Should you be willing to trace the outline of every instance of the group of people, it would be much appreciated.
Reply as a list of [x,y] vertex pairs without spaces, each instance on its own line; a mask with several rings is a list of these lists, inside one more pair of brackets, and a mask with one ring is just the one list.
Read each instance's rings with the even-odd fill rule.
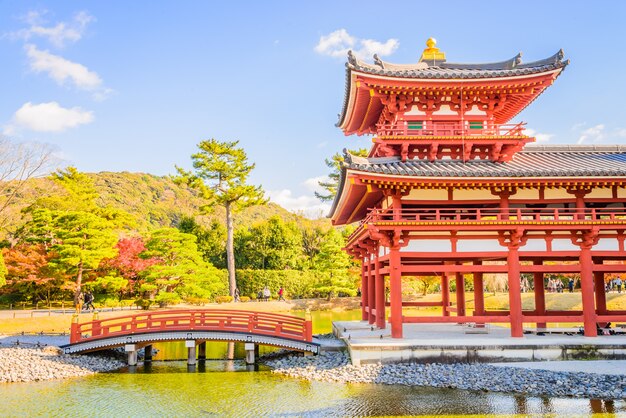
[[90,291],[86,291],[84,294],[82,291],[78,291],[75,295],[74,299],[74,303],[76,308],[76,313],[80,313],[82,310],[93,311],[95,310],[94,301],[94,294]]
[[[257,292],[257,301],[269,301],[271,298],[271,291],[267,285],[262,289]],[[286,301],[284,297],[284,289],[281,285],[277,293],[278,297],[278,301]],[[234,299],[237,303],[239,300],[239,291],[237,287],[235,290],[235,297]]]
[[[558,278],[548,277],[548,279],[545,287],[549,293],[563,293],[565,288],[564,282]],[[575,283],[573,278],[569,278],[567,284],[567,288],[569,293],[573,293],[574,289]]]
[[623,282],[620,276],[618,276],[612,280],[609,280],[609,281],[606,286],[606,291],[609,292],[613,291],[621,294]]

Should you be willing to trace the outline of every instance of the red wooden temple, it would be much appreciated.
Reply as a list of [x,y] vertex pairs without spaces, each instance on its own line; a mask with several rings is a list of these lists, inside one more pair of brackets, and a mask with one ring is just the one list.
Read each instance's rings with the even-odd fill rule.
[[[522,63],[520,54],[504,62],[481,64],[449,63],[431,37],[418,63],[406,65],[390,64],[374,56],[374,64],[363,62],[349,52],[344,106],[337,125],[347,135],[375,134],[368,157],[358,157],[346,153],[338,190],[330,215],[334,226],[360,222],[348,242],[345,250],[362,261],[362,318],[382,329],[386,327],[386,286],[390,292],[390,322],[392,338],[402,338],[404,323],[509,323],[512,337],[523,337],[523,323],[544,327],[549,323],[584,323],[584,336],[597,336],[597,325],[626,320],[626,311],[610,311],[606,305],[605,276],[626,272],[624,244],[626,225],[626,146],[526,146],[536,139],[526,134],[523,123],[509,122],[555,81],[568,64],[561,51],[542,61]],[[548,309],[545,302],[544,277],[565,273],[580,274],[582,310],[560,311]],[[402,301],[402,276],[414,277],[422,275],[440,277],[441,301],[417,302]],[[495,311],[484,308],[484,274],[507,274],[509,305],[508,311]],[[521,274],[532,274],[534,285],[534,308],[522,309]],[[441,306],[440,316],[407,316],[402,313],[405,306]],[[464,292],[466,279],[473,281],[474,310],[467,312]],[[456,283],[456,304],[450,302],[450,280]]]

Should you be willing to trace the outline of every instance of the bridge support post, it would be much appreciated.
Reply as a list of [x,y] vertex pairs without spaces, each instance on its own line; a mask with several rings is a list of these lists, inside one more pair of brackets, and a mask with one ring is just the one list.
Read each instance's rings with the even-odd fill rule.
[[255,364],[256,360],[256,355],[258,352],[258,348],[256,344],[252,343],[245,343],[246,360],[246,364],[251,365],[251,364]]
[[144,362],[151,362],[152,360],[152,345],[150,344],[151,345],[146,345],[144,348]]
[[126,344],[125,347],[125,351],[127,354],[128,358],[127,363],[128,361],[128,366],[136,366],[137,364],[137,348],[136,344]]
[[187,359],[187,365],[192,366],[196,364],[196,344],[195,340],[185,340],[185,345],[187,349],[188,358]]
[[206,342],[204,341],[197,345],[198,353],[198,360],[201,361],[205,361],[206,359]]

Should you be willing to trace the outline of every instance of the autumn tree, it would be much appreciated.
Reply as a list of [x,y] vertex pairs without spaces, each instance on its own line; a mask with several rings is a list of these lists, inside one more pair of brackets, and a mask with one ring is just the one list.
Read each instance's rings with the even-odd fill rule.
[[139,279],[142,272],[152,265],[157,264],[157,259],[153,258],[147,258],[142,254],[147,250],[143,239],[139,237],[132,237],[130,238],[123,238],[118,241],[116,245],[117,253],[113,258],[104,259],[101,263],[99,270],[105,273],[104,277],[97,279],[99,287],[108,292],[112,291],[119,293],[126,291],[132,292],[135,288],[135,284]]
[[[344,155],[340,153],[336,153],[329,159],[325,159],[325,164],[332,170],[328,175],[328,179],[317,182],[325,191],[324,193],[315,192],[315,196],[322,201],[332,201],[337,193],[340,178],[341,168],[345,159]],[[346,151],[352,155],[364,157],[368,155],[368,150],[364,148],[353,150]]]
[[38,244],[33,245],[24,243],[4,250],[7,272],[8,285],[12,292],[19,293],[27,300],[49,302],[52,298],[57,297],[62,290],[62,287],[65,282],[64,276],[54,272],[49,263],[54,256],[54,252],[48,252],[44,245]]
[[[0,135],[0,230],[5,231],[9,222],[8,210],[6,210],[20,193],[29,179],[43,174],[49,170],[53,163],[52,152],[49,147],[41,144],[31,143],[21,143],[12,141],[7,138]],[[6,270],[2,254],[0,251],[0,287],[5,283]]]
[[192,155],[193,171],[187,171],[179,167],[177,169],[179,176],[175,179],[180,183],[184,183],[198,190],[207,201],[209,207],[216,205],[223,206],[225,210],[226,226],[227,231],[226,250],[229,289],[230,295],[234,296],[236,286],[234,247],[234,233],[233,218],[235,213],[247,207],[266,203],[262,187],[247,184],[248,178],[255,165],[248,163],[248,159],[244,150],[238,147],[238,141],[232,142],[223,142],[213,139],[201,141],[198,145],[199,152]]

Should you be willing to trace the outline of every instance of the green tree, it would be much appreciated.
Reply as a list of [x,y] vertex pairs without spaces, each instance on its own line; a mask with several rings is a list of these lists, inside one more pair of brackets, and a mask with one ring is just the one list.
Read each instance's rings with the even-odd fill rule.
[[76,274],[76,293],[80,292],[84,273],[97,268],[102,259],[115,257],[117,250],[114,246],[117,242],[117,235],[115,231],[115,224],[108,220],[89,212],[77,211],[69,211],[56,217],[54,224],[55,235],[59,242],[50,247],[58,254],[50,261],[51,265],[64,272]]
[[[332,201],[335,197],[338,189],[340,177],[341,169],[345,159],[343,154],[339,153],[335,153],[330,159],[325,159],[325,163],[331,170],[328,176],[328,180],[319,181],[318,184],[324,189],[326,193],[321,193],[315,192],[315,196],[322,201]],[[347,150],[351,155],[366,157],[368,154],[368,149],[364,148],[353,150]]]
[[237,230],[236,245],[238,259],[245,263],[245,267],[255,269],[264,269],[277,270],[298,268],[302,257],[302,235],[295,222],[285,222],[276,215],[264,222],[258,223],[246,230]]
[[247,184],[248,178],[255,165],[249,164],[245,151],[237,146],[239,142],[223,142],[213,139],[203,141],[198,145],[199,151],[191,156],[194,170],[190,172],[177,167],[179,175],[177,181],[185,183],[201,192],[202,196],[208,201],[209,206],[220,205],[225,208],[226,226],[227,231],[226,254],[229,288],[230,295],[234,296],[236,285],[234,249],[234,236],[233,217],[236,212],[246,207],[267,203],[261,187]]
[[328,296],[329,298],[334,295],[351,295],[355,294],[354,278],[350,271],[351,261],[348,255],[342,249],[345,243],[341,233],[334,229],[330,229],[327,233],[325,237],[319,252],[314,259],[314,267],[320,274],[320,279],[316,286],[318,292],[318,296]]
[[180,221],[177,228],[182,232],[196,235],[198,248],[205,260],[220,269],[226,268],[225,250],[226,236],[227,235],[225,226],[214,219],[208,228],[204,227],[196,222],[193,217],[185,216]]
[[92,178],[72,167],[54,172],[50,177],[59,188],[47,196],[37,199],[25,212],[31,214],[31,219],[23,229],[24,240],[33,243],[40,243],[55,252],[55,257],[49,261],[51,265],[64,273],[76,274],[76,293],[80,292],[84,273],[97,268],[101,259],[114,257],[118,251],[114,247],[117,241],[117,231],[123,228],[132,226],[134,222],[131,216],[126,212],[106,206],[100,206],[97,201],[99,197]]
[[[223,287],[219,273],[213,266],[203,260],[202,256],[198,249],[195,236],[181,232],[174,228],[163,228],[154,231],[146,244],[146,250],[143,255],[146,258],[154,258],[159,262],[147,268],[142,274],[145,280],[142,290],[148,293],[154,293],[156,297],[161,293],[175,293],[180,296],[211,297],[220,291]],[[161,295],[160,300],[173,300],[171,296]]]
[[309,268],[313,266],[314,260],[319,253],[325,236],[325,232],[322,228],[318,227],[313,228],[307,226],[302,229],[302,251],[305,258],[307,262]]
[[6,283],[6,276],[8,272],[2,252],[0,250],[0,287],[4,286]]

